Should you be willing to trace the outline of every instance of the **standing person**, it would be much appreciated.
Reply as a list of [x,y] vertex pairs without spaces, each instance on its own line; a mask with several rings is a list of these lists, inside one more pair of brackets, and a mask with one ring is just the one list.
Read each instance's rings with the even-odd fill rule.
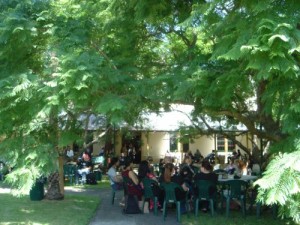
[[199,149],[197,149],[194,155],[194,159],[195,163],[198,163],[202,161],[203,157],[200,152]]
[[127,152],[125,151],[120,153],[122,154],[121,155],[119,160],[120,162],[120,166],[123,167],[124,167],[126,161],[128,161]]
[[237,151],[237,153],[236,158],[239,159],[241,159],[241,155],[242,156],[239,148]]
[[66,153],[67,161],[72,161],[74,156],[74,151],[69,147],[71,146],[67,146]]
[[[209,161],[205,160],[206,161],[203,161],[201,165],[200,172],[195,175],[194,180],[195,184],[198,180],[206,180],[211,181],[212,185],[213,184],[210,188],[209,193],[211,196],[216,192],[216,187],[218,180],[218,175],[212,172],[213,168]],[[208,206],[209,205],[208,201],[203,201],[201,202],[202,206],[202,211],[207,212]],[[196,192],[198,192],[197,188],[195,188],[195,194],[197,197],[198,193]]]
[[139,148],[138,147],[136,151],[135,149],[134,158],[134,164],[138,164],[141,163],[141,149]]

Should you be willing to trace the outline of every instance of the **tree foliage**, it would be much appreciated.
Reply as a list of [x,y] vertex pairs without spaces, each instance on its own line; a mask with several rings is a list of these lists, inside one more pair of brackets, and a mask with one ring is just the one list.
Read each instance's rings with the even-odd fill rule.
[[[59,155],[63,146],[79,139],[84,139],[87,135],[82,129],[91,115],[105,115],[108,124],[116,124],[121,121],[132,123],[138,119],[142,111],[158,111],[161,106],[168,110],[170,103],[180,103],[193,105],[195,109],[191,118],[199,132],[224,132],[240,123],[244,125],[250,133],[271,143],[270,148],[273,152],[284,152],[293,154],[298,151],[299,129],[299,62],[300,58],[299,3],[295,0],[264,0],[164,1],[111,0],[89,1],[70,0],[50,1],[41,0],[11,1],[4,0],[0,4],[0,109],[0,135],[3,139],[0,145],[1,152],[9,152],[15,173],[11,177],[12,181],[20,179],[23,171],[32,180],[54,167],[54,160],[46,160],[48,155]],[[222,123],[218,130],[209,126],[208,120]],[[24,187],[29,187],[32,183],[28,182]],[[29,163],[21,163],[26,158]],[[265,175],[265,180],[272,179]],[[36,168],[31,172],[28,168]],[[267,187],[269,191],[275,187]]]

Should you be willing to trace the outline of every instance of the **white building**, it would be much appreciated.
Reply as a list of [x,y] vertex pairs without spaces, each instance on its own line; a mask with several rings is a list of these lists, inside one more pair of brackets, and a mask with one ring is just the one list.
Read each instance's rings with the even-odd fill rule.
[[[189,116],[193,108],[192,106],[174,105],[171,112],[164,112],[158,115],[155,113],[150,113],[145,116],[145,122],[141,129],[134,129],[130,131],[131,135],[131,140],[134,142],[138,142],[142,153],[142,159],[146,159],[148,156],[152,156],[155,162],[167,155],[171,155],[180,162],[184,153],[190,150],[193,154],[198,148],[204,157],[206,156],[214,150],[218,150],[218,154],[222,156],[225,161],[227,161],[227,155],[230,155],[232,150],[236,150],[237,148],[233,143],[220,135],[204,136],[200,136],[192,140],[189,140],[183,143],[176,141],[179,136],[178,129],[180,125],[184,125],[189,126],[191,123]],[[114,145],[115,154],[120,155],[122,148],[129,140],[126,141],[120,130],[115,130],[114,137],[115,147]],[[249,148],[253,148],[252,147],[248,134],[235,137],[237,140]],[[104,142],[93,145],[94,154],[98,154],[102,146],[104,146]],[[246,130],[242,126],[237,129],[241,129]]]

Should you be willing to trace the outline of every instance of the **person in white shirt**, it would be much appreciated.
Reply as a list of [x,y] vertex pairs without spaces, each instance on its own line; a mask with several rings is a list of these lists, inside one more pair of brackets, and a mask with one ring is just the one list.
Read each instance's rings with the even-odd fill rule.
[[74,151],[69,147],[71,146],[68,146],[66,152],[66,156],[70,159],[72,159],[74,156]]
[[122,189],[122,176],[117,174],[117,169],[119,165],[119,159],[117,157],[113,157],[111,160],[110,167],[107,173],[108,176],[110,181],[111,186],[115,191],[118,190]]

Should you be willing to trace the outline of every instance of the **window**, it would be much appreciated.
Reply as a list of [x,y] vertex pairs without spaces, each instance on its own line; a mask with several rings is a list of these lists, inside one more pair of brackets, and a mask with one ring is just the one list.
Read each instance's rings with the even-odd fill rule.
[[223,152],[221,151],[225,151],[226,143],[228,147],[227,150],[229,151],[233,151],[235,149],[235,145],[233,141],[226,138],[222,135],[219,135],[218,133],[217,138],[217,150]]

